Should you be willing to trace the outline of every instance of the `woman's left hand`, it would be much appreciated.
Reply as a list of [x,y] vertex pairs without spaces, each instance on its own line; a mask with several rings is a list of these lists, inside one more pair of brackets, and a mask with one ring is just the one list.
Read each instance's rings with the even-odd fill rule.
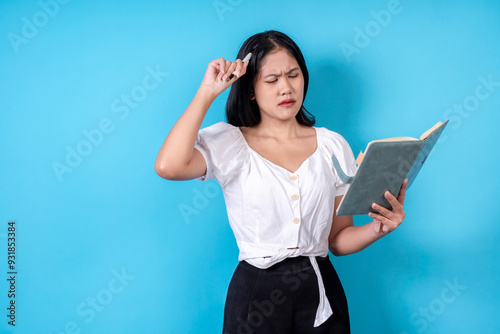
[[379,212],[379,214],[371,212],[367,214],[374,219],[374,226],[375,232],[380,233],[388,234],[394,230],[401,224],[404,219],[406,215],[404,211],[404,202],[408,179],[405,179],[402,185],[397,200],[393,195],[387,191],[384,196],[388,200],[392,207],[392,210],[389,210],[375,203],[372,204],[372,208]]

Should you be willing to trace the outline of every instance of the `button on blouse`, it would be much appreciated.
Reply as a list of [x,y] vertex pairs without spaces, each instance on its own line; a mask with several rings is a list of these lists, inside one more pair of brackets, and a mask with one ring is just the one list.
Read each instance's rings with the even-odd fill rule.
[[[309,256],[313,267],[318,271],[315,256],[326,256],[328,252],[328,238],[332,222],[335,197],[344,194],[348,185],[341,182],[330,158],[335,155],[342,169],[349,175],[354,175],[356,168],[355,160],[349,144],[340,134],[323,127],[313,127],[316,131],[317,149],[293,172],[271,162],[250,148],[239,127],[224,122],[220,122],[200,130],[194,146],[204,157],[207,167],[206,174],[195,179],[202,181],[217,179],[223,191],[229,222],[235,236],[239,250],[239,261],[245,261],[261,269],[266,269],[288,257]],[[324,322],[332,312],[326,298],[320,274],[316,271],[320,288],[320,302],[315,326]]]

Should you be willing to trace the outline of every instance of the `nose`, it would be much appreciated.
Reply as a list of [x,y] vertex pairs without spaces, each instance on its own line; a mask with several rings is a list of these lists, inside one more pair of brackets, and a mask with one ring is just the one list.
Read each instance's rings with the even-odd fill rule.
[[288,78],[283,78],[285,79],[281,80],[281,88],[280,86],[281,93],[282,95],[291,94],[292,92],[292,87],[290,82]]

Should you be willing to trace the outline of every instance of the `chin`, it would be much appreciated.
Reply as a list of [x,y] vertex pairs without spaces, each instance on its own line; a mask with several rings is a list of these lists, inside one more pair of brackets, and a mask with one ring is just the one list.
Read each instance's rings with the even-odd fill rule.
[[291,113],[289,114],[282,114],[279,118],[284,121],[288,121],[291,120],[296,119],[296,117],[298,113]]

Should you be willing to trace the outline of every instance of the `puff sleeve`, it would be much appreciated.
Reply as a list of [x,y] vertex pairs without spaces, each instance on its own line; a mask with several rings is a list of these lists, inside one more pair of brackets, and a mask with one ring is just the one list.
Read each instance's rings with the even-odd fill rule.
[[343,183],[333,165],[331,161],[331,156],[335,155],[342,169],[346,175],[351,176],[355,174],[357,167],[353,153],[351,148],[346,139],[340,134],[325,128],[326,132],[327,152],[328,152],[331,165],[331,167],[334,171],[335,178],[336,196],[340,196],[345,194],[349,184]]
[[236,140],[236,132],[237,128],[225,122],[220,122],[210,126],[199,130],[194,146],[203,156],[205,160],[207,168],[206,174],[194,179],[201,181],[205,181],[215,179],[222,185],[234,174],[238,167],[238,163],[242,159],[239,155],[241,148],[240,141]]

